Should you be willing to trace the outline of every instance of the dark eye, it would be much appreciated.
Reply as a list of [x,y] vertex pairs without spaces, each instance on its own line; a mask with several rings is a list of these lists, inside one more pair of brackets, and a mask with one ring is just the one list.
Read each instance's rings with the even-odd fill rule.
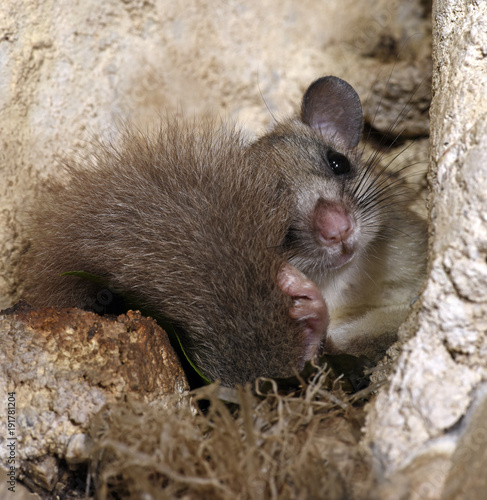
[[328,163],[332,170],[335,175],[341,175],[349,173],[351,169],[350,163],[346,156],[337,152],[333,150],[327,152],[326,156]]

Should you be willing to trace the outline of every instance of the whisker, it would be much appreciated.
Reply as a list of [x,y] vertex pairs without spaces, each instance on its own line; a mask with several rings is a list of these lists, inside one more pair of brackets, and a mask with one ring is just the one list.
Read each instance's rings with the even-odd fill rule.
[[261,99],[269,113],[275,124],[279,123],[277,119],[271,110],[261,90],[260,85],[259,79],[259,75],[257,75],[257,86]]

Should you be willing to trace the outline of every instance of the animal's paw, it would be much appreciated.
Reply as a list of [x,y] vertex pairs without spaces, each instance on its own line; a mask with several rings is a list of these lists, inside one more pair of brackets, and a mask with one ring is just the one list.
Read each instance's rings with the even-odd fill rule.
[[285,264],[278,276],[278,285],[285,295],[292,297],[293,301],[293,305],[289,312],[290,317],[303,324],[304,328],[305,342],[305,351],[303,357],[303,362],[312,359],[318,352],[320,347],[324,342],[329,321],[328,309],[321,293],[316,284],[310,280],[296,268],[289,264]]

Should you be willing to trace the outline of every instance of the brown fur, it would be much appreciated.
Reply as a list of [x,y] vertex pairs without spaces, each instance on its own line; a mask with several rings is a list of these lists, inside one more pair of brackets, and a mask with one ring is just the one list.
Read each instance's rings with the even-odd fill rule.
[[118,145],[99,144],[92,158],[66,162],[67,181],[53,180],[48,191],[33,209],[28,233],[31,244],[23,263],[25,298],[36,305],[93,307],[100,287],[77,277],[59,275],[68,271],[85,271],[105,278],[113,289],[134,295],[141,306],[180,325],[186,333],[184,339],[188,355],[210,379],[220,379],[227,385],[248,381],[258,375],[279,376],[290,374],[302,356],[302,328],[288,316],[291,302],[276,285],[276,278],[285,258],[276,251],[287,229],[293,197],[276,168],[259,168],[246,158],[242,139],[237,131],[215,130],[207,123],[199,127],[172,123],[154,132],[143,133],[125,128]]

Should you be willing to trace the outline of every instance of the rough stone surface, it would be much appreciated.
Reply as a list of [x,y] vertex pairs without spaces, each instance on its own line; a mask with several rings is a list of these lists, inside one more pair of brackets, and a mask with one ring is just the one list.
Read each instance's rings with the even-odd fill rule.
[[[170,399],[173,406],[188,389],[183,371],[164,331],[152,320],[132,311],[113,319],[103,318],[91,313],[73,309],[58,309],[54,308],[32,309],[23,303],[0,315],[0,401],[7,402],[8,394],[14,393],[16,423],[13,429],[16,440],[15,458],[19,478],[51,492],[57,481],[57,468],[60,459],[66,459],[69,464],[79,464],[89,454],[89,444],[85,435],[91,418],[106,404],[125,400],[131,398],[162,407]],[[7,419],[0,419],[0,461],[6,465],[9,456]]]
[[487,477],[485,473],[487,469],[487,391],[485,384],[479,392],[478,403],[469,416],[467,424],[462,430],[460,440],[452,458],[452,464],[447,477],[441,500],[454,500],[458,499],[479,500],[484,499],[487,488]]
[[[17,482],[14,486],[9,486],[8,482],[9,478],[7,475],[6,470],[0,465],[0,497],[2,500],[5,499],[13,498],[16,500],[40,500],[40,497],[36,494],[29,491],[26,487],[21,484]],[[8,489],[10,487],[15,489],[13,491]]]
[[[366,438],[373,445],[377,458],[387,473],[411,467],[429,457],[451,457],[458,436],[453,429],[462,419],[475,397],[475,389],[481,381],[487,379],[487,219],[486,215],[487,171],[487,103],[484,96],[487,83],[487,4],[483,2],[466,2],[459,0],[437,0],[434,4],[434,54],[433,99],[431,111],[431,174],[430,224],[432,231],[428,280],[414,314],[402,333],[407,342],[389,386],[379,396],[369,415]],[[420,498],[439,498],[448,467],[444,467],[429,485],[428,495]]]

